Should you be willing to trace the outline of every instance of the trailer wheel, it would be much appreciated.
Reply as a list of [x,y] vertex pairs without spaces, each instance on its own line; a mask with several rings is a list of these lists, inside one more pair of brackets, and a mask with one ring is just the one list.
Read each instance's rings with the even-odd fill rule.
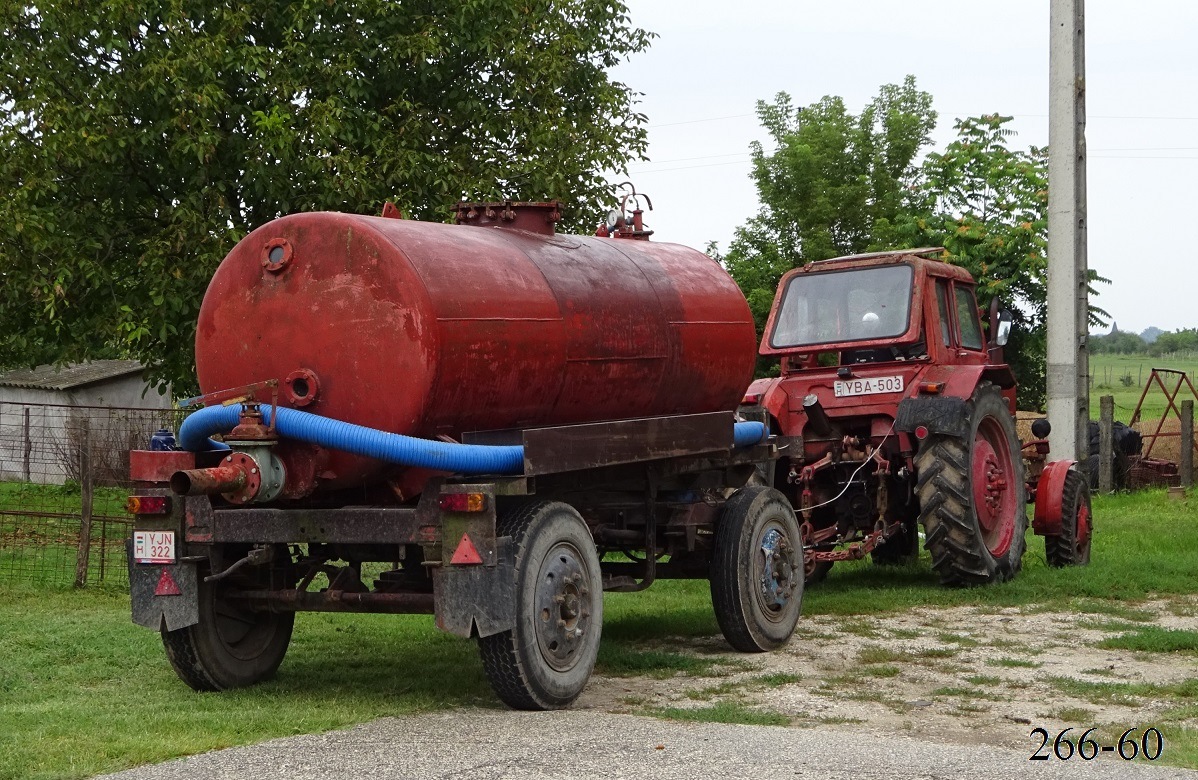
[[761,486],[748,486],[739,491],[725,503],[716,532],[710,576],[710,587],[715,614],[723,634],[732,647],[743,652],[760,652],[775,649],[789,640],[800,617],[804,583],[804,564],[799,525],[791,505],[777,490]]
[[488,679],[500,699],[512,708],[526,710],[546,710],[566,707],[582,693],[593,670],[599,648],[603,606],[600,564],[591,534],[580,515],[572,507],[560,502],[535,502],[499,517],[498,534],[512,537],[515,553],[516,603],[516,628],[479,639],[480,653]]
[[925,439],[915,460],[921,521],[925,530],[925,547],[931,552],[933,568],[939,573],[942,585],[967,586],[1010,580],[1021,567],[1025,543],[1026,520],[1024,467],[1013,420],[1004,400],[993,384],[982,382],[966,405],[969,411],[969,434],[964,438],[936,434]]
[[1045,551],[1048,564],[1054,567],[1089,564],[1092,533],[1092,521],[1089,483],[1078,471],[1071,470],[1066,473],[1062,495],[1062,509],[1061,534],[1056,536],[1045,536]]
[[250,686],[273,676],[283,660],[288,648],[294,626],[294,613],[255,612],[244,609],[224,596],[228,588],[222,583],[204,583],[201,578],[199,585],[199,623],[178,630],[161,632],[167,657],[180,679],[196,691],[219,691]]

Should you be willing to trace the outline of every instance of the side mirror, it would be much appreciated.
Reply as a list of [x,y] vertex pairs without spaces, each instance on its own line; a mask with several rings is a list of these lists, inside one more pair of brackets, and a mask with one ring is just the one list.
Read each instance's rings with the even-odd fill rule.
[[1013,313],[1008,309],[999,309],[999,301],[997,297],[991,300],[989,312],[989,328],[991,340],[991,347],[1003,347],[1008,343],[1013,321]]
[[998,320],[995,327],[994,342],[999,347],[1005,346],[1008,342],[1012,327],[1013,321],[1013,317],[1012,312],[1008,309],[1004,309],[999,312]]

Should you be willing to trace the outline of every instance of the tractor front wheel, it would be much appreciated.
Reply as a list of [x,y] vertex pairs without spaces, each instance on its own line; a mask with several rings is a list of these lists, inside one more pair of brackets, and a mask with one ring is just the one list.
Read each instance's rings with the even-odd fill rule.
[[1092,521],[1089,483],[1078,471],[1071,470],[1066,473],[1062,494],[1061,534],[1054,536],[1045,536],[1045,551],[1048,564],[1054,567],[1089,564],[1092,532]]
[[992,384],[983,381],[966,404],[969,422],[968,433],[964,438],[947,435],[933,435],[924,440],[916,458],[918,496],[920,503],[920,518],[925,530],[925,545],[932,555],[932,564],[944,585],[967,586],[1010,580],[1021,567],[1026,531],[1025,474],[1014,423],[1004,398]]

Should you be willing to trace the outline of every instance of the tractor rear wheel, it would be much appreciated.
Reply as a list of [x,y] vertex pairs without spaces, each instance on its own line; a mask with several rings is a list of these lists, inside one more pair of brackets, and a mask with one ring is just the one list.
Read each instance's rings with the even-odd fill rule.
[[804,565],[800,531],[793,507],[779,491],[762,486],[746,486],[724,504],[715,537],[710,576],[710,588],[715,614],[723,634],[732,647],[743,652],[761,652],[779,648],[791,638],[801,613]]
[[500,700],[516,710],[546,710],[566,707],[582,693],[589,679],[598,654],[603,612],[603,594],[599,559],[590,531],[577,511],[565,503],[538,501],[499,516],[498,534],[511,537],[515,550],[516,603],[515,628],[477,640],[485,672]]
[[969,424],[967,437],[933,435],[924,440],[916,458],[917,492],[920,503],[920,520],[925,530],[925,546],[932,554],[932,564],[944,585],[957,586],[979,585],[1011,579],[1021,567],[1025,543],[1026,518],[1024,466],[1012,416],[1003,397],[993,385],[983,381],[966,404]]
[[1045,536],[1045,551],[1048,564],[1054,567],[1089,564],[1092,532],[1092,521],[1089,483],[1078,471],[1071,470],[1066,473],[1062,495],[1061,535]]

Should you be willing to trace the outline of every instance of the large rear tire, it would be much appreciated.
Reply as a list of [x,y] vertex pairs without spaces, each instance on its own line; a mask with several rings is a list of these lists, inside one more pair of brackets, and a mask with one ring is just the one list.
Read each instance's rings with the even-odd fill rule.
[[567,707],[582,693],[593,670],[598,652],[602,623],[602,583],[599,560],[591,534],[578,512],[565,503],[540,501],[499,516],[498,534],[511,537],[515,552],[516,602],[516,628],[477,640],[486,675],[499,698],[510,707],[523,710],[547,710]]
[[799,525],[792,507],[779,491],[762,486],[748,486],[739,491],[724,504],[716,534],[710,576],[710,586],[714,612],[723,634],[732,647],[743,652],[761,652],[779,648],[791,638],[801,614],[804,564]]
[[1045,536],[1045,551],[1048,564],[1055,567],[1089,564],[1092,532],[1092,519],[1089,483],[1077,470],[1071,470],[1066,473],[1062,494],[1061,535]]
[[161,632],[167,657],[180,679],[196,691],[220,691],[251,686],[273,676],[285,657],[293,631],[294,612],[278,613],[249,611],[223,595],[229,587],[220,582],[208,583],[201,581],[199,585],[199,623],[180,629]]
[[936,434],[925,439],[916,458],[917,492],[920,503],[920,520],[925,530],[925,546],[932,554],[932,565],[946,586],[973,586],[1009,580],[1020,570],[1025,547],[1026,513],[1024,467],[1012,417],[1003,397],[993,385],[983,381],[967,403],[969,430],[965,438]]

